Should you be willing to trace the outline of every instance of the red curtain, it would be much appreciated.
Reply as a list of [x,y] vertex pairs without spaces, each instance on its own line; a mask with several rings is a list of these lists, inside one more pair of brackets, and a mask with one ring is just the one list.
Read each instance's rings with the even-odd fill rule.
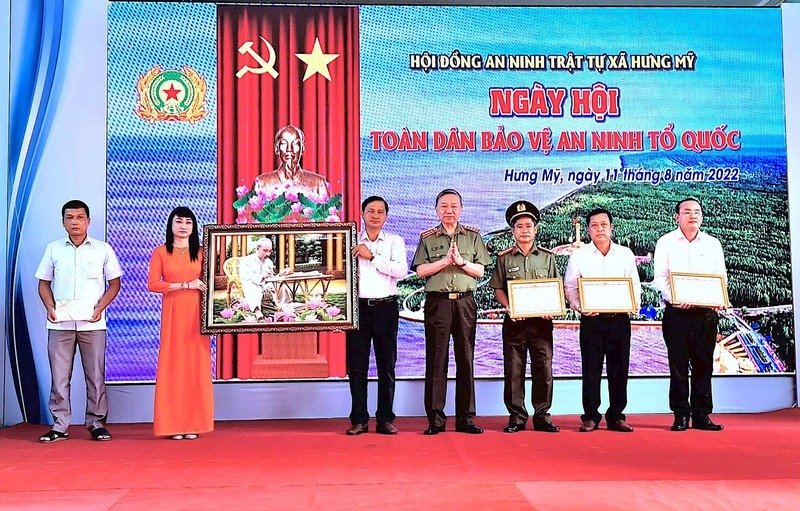
[[[254,180],[259,174],[278,168],[273,143],[276,130],[292,123],[304,131],[306,148],[301,163],[303,168],[320,174],[331,184],[331,195],[341,193],[343,197],[343,219],[358,221],[360,205],[360,136],[358,7],[298,7],[218,6],[218,220],[224,224],[233,224],[237,216],[232,204],[236,197],[235,187],[242,185],[252,188]],[[252,362],[258,353],[258,335],[219,335],[218,342],[218,378],[250,378]],[[319,352],[328,358],[330,376],[345,376],[344,334],[320,333]],[[340,55],[327,65],[330,81],[319,72],[303,80],[308,65],[295,54],[312,54],[317,38],[323,53]],[[275,58],[272,68],[276,74],[247,72],[236,75],[243,67],[262,68],[252,55],[239,53],[239,47],[250,41],[254,52],[268,62],[271,54],[264,40],[273,46]]]

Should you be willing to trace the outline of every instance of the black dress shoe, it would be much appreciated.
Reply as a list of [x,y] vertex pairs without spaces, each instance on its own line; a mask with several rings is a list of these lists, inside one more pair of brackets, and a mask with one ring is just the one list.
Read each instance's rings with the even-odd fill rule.
[[356,435],[360,435],[360,434],[368,432],[368,424],[364,423],[356,423],[358,424],[353,424],[351,428],[347,430],[346,434],[351,436]]
[[445,431],[445,427],[444,425],[438,426],[434,425],[430,425],[423,433],[425,435],[431,436]]
[[582,422],[582,424],[579,429],[580,432],[591,432],[599,428],[597,422],[591,420],[587,420]]
[[379,423],[376,428],[376,432],[380,434],[391,435],[396,435],[399,431],[397,427],[390,422],[383,423]]
[[688,427],[689,421],[689,416],[678,416],[676,415],[672,426],[670,431],[686,431]]
[[525,424],[509,424],[509,425],[503,428],[503,431],[507,433],[514,433],[525,430]]
[[465,425],[456,426],[456,431],[458,432],[470,434],[481,434],[485,431],[483,429],[473,424],[463,424]]
[[720,431],[724,429],[722,425],[713,423],[710,418],[706,415],[697,415],[692,418],[692,428],[697,429],[709,431]]
[[550,422],[543,422],[539,423],[534,423],[534,430],[543,432],[556,433],[560,431],[559,427]]
[[633,432],[634,428],[628,424],[625,420],[620,419],[608,424],[608,429],[613,431],[622,432]]

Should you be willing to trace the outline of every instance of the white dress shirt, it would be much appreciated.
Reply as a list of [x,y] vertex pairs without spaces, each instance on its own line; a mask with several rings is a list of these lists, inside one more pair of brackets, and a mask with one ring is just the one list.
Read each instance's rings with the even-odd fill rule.
[[664,235],[657,241],[654,256],[654,284],[661,294],[664,301],[668,303],[671,301],[671,289],[669,276],[670,272],[702,273],[720,275],[727,279],[727,274],[722,246],[716,238],[701,231],[698,232],[694,240],[689,241],[679,228]]
[[[123,273],[117,258],[111,246],[104,242],[87,236],[84,242],[77,247],[66,237],[48,244],[42,259],[35,273],[35,278],[45,281],[50,281],[53,297],[56,301],[67,300],[90,300],[97,304],[105,292],[108,281],[121,277]],[[98,321],[93,323],[88,321],[63,321],[55,323],[47,321],[47,328],[53,330],[89,331],[106,329],[105,310]]]
[[405,277],[408,273],[408,266],[405,242],[400,236],[380,231],[375,241],[370,241],[365,230],[361,230],[358,237],[358,243],[366,245],[374,256],[372,261],[364,258],[358,257],[359,285],[359,298],[381,298],[398,295],[397,284],[398,280]]
[[630,277],[633,284],[637,311],[640,307],[641,295],[641,285],[634,255],[630,249],[612,242],[608,252],[605,256],[591,241],[571,254],[565,274],[564,281],[564,288],[566,297],[571,307],[578,311],[580,307],[578,278]]
[[265,288],[274,289],[274,286],[264,286],[264,279],[275,276],[274,263],[268,257],[262,260],[258,257],[258,253],[255,252],[241,258],[239,264],[238,276],[242,286],[242,291],[244,299],[251,311],[260,308],[264,295]]

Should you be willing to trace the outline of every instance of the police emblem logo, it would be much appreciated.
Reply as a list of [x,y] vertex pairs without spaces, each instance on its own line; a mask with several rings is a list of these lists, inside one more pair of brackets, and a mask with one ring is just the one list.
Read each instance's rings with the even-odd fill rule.
[[180,70],[165,70],[160,66],[155,66],[139,78],[137,85],[138,98],[135,112],[137,116],[151,124],[160,121],[186,121],[193,124],[201,120],[207,115],[206,100],[207,85],[205,80],[197,71],[186,65]]
[[526,211],[526,206],[523,202],[519,202],[516,207],[517,212],[522,212]]

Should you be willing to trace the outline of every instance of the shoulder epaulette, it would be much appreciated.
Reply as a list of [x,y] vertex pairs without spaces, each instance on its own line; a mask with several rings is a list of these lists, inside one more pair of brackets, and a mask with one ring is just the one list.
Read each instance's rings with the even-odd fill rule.
[[423,231],[420,235],[421,239],[424,239],[438,232],[438,227],[434,227]]
[[512,252],[514,248],[513,246],[511,247],[506,249],[498,253],[497,256],[503,256]]
[[548,254],[553,254],[555,253],[551,250],[540,246],[537,246],[536,248],[541,251]]
[[468,231],[477,232],[475,233],[480,233],[480,229],[477,227],[464,224],[461,224],[464,229]]

